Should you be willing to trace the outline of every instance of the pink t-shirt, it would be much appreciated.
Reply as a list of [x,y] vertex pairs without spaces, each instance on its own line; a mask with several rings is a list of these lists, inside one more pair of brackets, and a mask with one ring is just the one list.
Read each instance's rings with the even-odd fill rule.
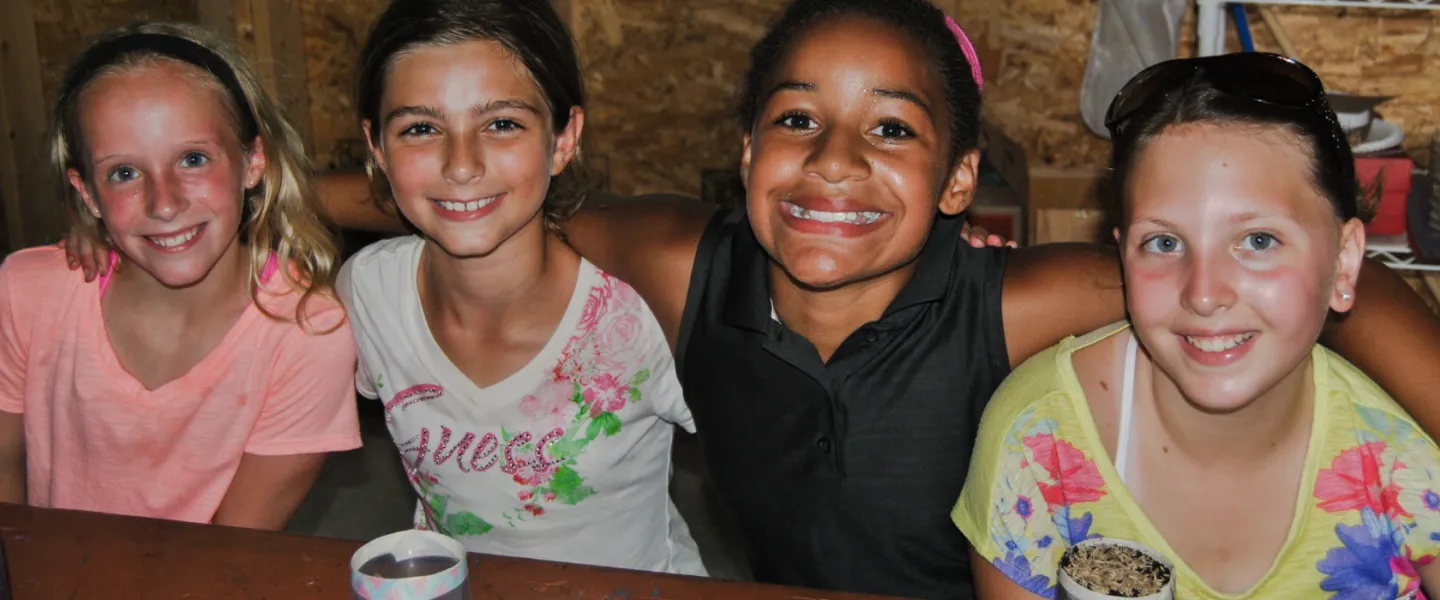
[[[122,368],[110,344],[100,308],[101,286],[85,283],[81,272],[68,270],[63,250],[52,246],[14,252],[0,267],[0,410],[24,414],[28,502],[37,506],[97,511],[197,522],[210,522],[230,486],[243,454],[286,455],[348,450],[361,446],[352,379],[356,351],[348,323],[325,335],[310,334],[296,325],[277,322],[250,305],[218,345],[186,374],[151,392]],[[345,318],[338,305],[317,298],[308,302],[311,326],[323,331]],[[294,314],[298,293],[261,294],[261,301],[276,315]],[[275,278],[265,290],[285,292],[281,278]]]

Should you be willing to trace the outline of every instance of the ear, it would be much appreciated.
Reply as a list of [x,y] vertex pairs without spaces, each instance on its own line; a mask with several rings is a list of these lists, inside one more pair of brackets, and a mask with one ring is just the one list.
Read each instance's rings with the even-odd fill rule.
[[740,166],[740,173],[742,180],[742,185],[748,189],[748,181],[750,170],[752,154],[752,134],[746,133],[743,137],[742,154]]
[[1363,223],[1358,219],[1351,219],[1342,226],[1340,238],[1340,250],[1337,259],[1336,277],[1329,305],[1332,310],[1343,313],[1353,308],[1360,269],[1363,262],[1366,239]]
[[981,153],[977,150],[970,150],[960,157],[946,183],[946,187],[941,193],[939,207],[941,212],[947,215],[957,215],[965,211],[973,201],[978,179],[978,167]]
[[76,191],[92,216],[98,220],[102,217],[98,204],[90,191],[90,189],[76,169],[71,168],[66,170],[67,179],[70,184]]
[[250,153],[247,157],[244,185],[244,189],[249,190],[259,185],[266,169],[267,162],[263,140],[257,135],[251,145]]
[[568,165],[578,153],[584,127],[585,115],[583,108],[576,106],[570,108],[568,125],[557,135],[551,163],[551,177],[558,176]]
[[379,167],[381,171],[388,174],[388,170],[383,153],[383,148],[377,146],[374,140],[377,138],[372,130],[372,126],[370,121],[367,119],[361,122],[363,135],[367,146],[367,150],[374,164]]

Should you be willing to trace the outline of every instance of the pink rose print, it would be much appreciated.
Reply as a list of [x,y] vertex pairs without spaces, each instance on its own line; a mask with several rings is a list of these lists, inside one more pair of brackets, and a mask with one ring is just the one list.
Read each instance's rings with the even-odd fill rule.
[[610,286],[599,286],[591,289],[577,327],[581,335],[592,332],[604,313],[607,302],[614,292]]
[[534,494],[531,490],[523,490],[518,493],[517,497],[521,501],[525,501],[527,502],[533,498]]
[[638,309],[641,303],[641,299],[632,287],[612,277],[607,274],[605,278],[608,287],[613,288],[615,305],[623,309],[632,310]]
[[533,515],[537,517],[542,516],[545,512],[544,508],[538,505],[534,504],[526,504],[523,508],[528,511]]
[[[1333,460],[1330,468],[1321,471],[1317,478],[1314,496],[1320,501],[1318,507],[1329,512],[1340,512],[1370,508],[1376,515],[1411,517],[1398,501],[1402,488],[1393,482],[1381,488],[1381,470],[1385,468],[1383,456],[1387,449],[1385,442],[1371,442],[1361,446],[1345,450]],[[1389,468],[1399,468],[1403,466],[1397,462]]]
[[[554,470],[557,465],[552,462],[547,469],[537,470],[534,464],[527,464],[519,467],[514,474],[513,479],[516,483],[533,489],[548,483],[554,474]],[[527,492],[527,493],[533,497],[533,492]]]
[[547,427],[560,427],[572,422],[579,408],[572,400],[575,389],[574,383],[567,379],[547,381],[541,384],[534,394],[526,396],[520,402],[519,409],[522,414],[543,424]]
[[1048,473],[1050,480],[1037,482],[1041,492],[1051,510],[1081,502],[1093,502],[1102,498],[1105,494],[1103,481],[1094,463],[1067,441],[1056,439],[1049,433],[1026,436],[1022,442],[1032,451],[1034,462],[1040,465]]
[[605,373],[595,377],[591,381],[591,386],[584,391],[585,402],[590,406],[590,416],[596,417],[605,412],[617,412],[624,408],[629,387],[612,373]]
[[623,312],[616,315],[601,326],[602,331],[596,336],[595,349],[596,366],[602,369],[623,371],[632,367],[639,362],[641,330],[643,326],[639,317],[634,312]]

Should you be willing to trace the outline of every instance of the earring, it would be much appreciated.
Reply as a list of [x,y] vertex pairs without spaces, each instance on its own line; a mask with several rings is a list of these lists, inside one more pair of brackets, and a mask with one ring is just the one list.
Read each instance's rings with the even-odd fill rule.
[[1342,300],[1348,302],[1351,300],[1352,296],[1349,292],[1342,292]]

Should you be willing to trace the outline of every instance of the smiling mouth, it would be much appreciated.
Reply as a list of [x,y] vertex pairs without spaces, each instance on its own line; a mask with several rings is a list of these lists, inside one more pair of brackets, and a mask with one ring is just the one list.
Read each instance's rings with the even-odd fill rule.
[[144,236],[150,241],[157,246],[164,248],[174,248],[182,245],[190,241],[204,229],[207,224],[201,224],[174,234],[159,236]]
[[854,225],[871,225],[883,217],[886,213],[875,211],[857,211],[837,212],[810,210],[788,202],[781,202],[782,208],[790,215],[795,218],[814,221],[822,223],[836,223]]
[[442,200],[436,199],[432,200],[436,205],[445,210],[456,212],[471,212],[480,210],[488,206],[500,198],[500,194],[488,197],[470,201],[460,201]]
[[1232,335],[1218,336],[1182,336],[1186,342],[1200,351],[1208,353],[1219,353],[1229,351],[1242,345],[1254,338],[1256,334],[1252,332]]

